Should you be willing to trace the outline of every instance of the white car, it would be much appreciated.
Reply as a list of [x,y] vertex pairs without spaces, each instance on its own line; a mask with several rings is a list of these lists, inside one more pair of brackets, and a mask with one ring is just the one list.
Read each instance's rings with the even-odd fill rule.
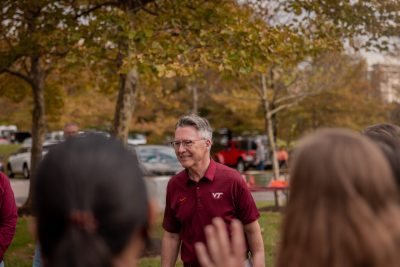
[[[6,171],[7,169],[7,175],[11,178],[15,176],[15,174],[22,174],[25,179],[29,179],[31,170],[31,161],[30,163],[31,155],[31,146],[23,146],[16,152],[9,156]],[[48,152],[49,148],[53,146],[58,143],[52,142],[45,142],[43,145],[43,149],[42,156],[43,156]]]
[[136,133],[132,133],[128,135],[127,142],[128,145],[143,145],[147,143],[147,139],[145,135],[143,134]]
[[137,155],[138,159],[144,170],[146,175],[151,176],[169,176],[174,175],[183,169],[175,154],[173,147],[162,145],[128,145],[128,149],[132,151]]

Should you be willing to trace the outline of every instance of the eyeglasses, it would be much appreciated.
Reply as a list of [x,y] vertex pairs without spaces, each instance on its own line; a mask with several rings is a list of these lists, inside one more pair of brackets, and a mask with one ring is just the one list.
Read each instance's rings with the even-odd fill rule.
[[183,140],[171,141],[170,143],[174,148],[175,149],[179,149],[181,145],[186,149],[192,147],[192,146],[196,141],[207,140],[204,138],[200,138],[202,139],[192,140]]

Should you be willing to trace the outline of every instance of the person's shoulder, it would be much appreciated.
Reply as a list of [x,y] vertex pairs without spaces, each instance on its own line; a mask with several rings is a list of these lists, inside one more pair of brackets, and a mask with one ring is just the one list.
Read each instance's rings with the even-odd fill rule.
[[232,168],[220,163],[216,163],[216,175],[219,176],[223,177],[226,179],[234,180],[238,180],[243,179],[242,175],[235,169]]
[[11,188],[11,183],[8,177],[5,173],[1,172],[0,173],[0,193],[2,194],[6,188]]
[[0,171],[0,182],[3,183],[4,181],[8,181],[8,178],[6,174]]
[[183,170],[172,176],[169,181],[168,184],[177,184],[177,183],[179,184],[183,182],[185,179],[186,181],[187,173],[186,175],[186,171],[184,168]]

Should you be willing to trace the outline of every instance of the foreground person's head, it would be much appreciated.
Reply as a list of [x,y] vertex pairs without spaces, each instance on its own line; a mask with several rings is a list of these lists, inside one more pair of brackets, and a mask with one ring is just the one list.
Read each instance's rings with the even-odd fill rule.
[[361,132],[366,136],[370,138],[381,150],[385,156],[389,163],[392,169],[397,185],[400,191],[400,127],[393,124],[384,123],[380,124],[376,124],[367,127]]
[[46,267],[60,266],[91,267],[108,266],[135,266],[143,248],[146,237],[149,214],[149,208],[147,195],[142,173],[135,156],[118,142],[97,136],[88,136],[80,138],[71,139],[57,146],[49,152],[39,166],[34,187],[34,204],[38,222],[38,235],[42,248],[44,263]]
[[362,133],[370,137],[377,136],[385,136],[399,139],[400,137],[400,127],[394,124],[388,123],[379,123],[381,124],[377,124],[371,125],[363,129]]
[[400,261],[399,250],[400,222],[400,213],[398,205],[396,188],[391,170],[387,161],[380,150],[373,142],[357,133],[348,130],[334,129],[320,131],[303,139],[295,151],[290,173],[290,197],[283,225],[282,238],[277,264],[278,267],[290,267],[297,266],[318,267],[322,266],[333,267],[360,267],[397,266]]

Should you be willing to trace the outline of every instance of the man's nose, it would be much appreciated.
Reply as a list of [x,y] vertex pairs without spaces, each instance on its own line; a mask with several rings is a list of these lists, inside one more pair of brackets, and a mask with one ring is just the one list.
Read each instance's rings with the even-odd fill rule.
[[178,144],[177,151],[180,152],[187,150],[186,149],[184,146],[183,142],[182,142]]

